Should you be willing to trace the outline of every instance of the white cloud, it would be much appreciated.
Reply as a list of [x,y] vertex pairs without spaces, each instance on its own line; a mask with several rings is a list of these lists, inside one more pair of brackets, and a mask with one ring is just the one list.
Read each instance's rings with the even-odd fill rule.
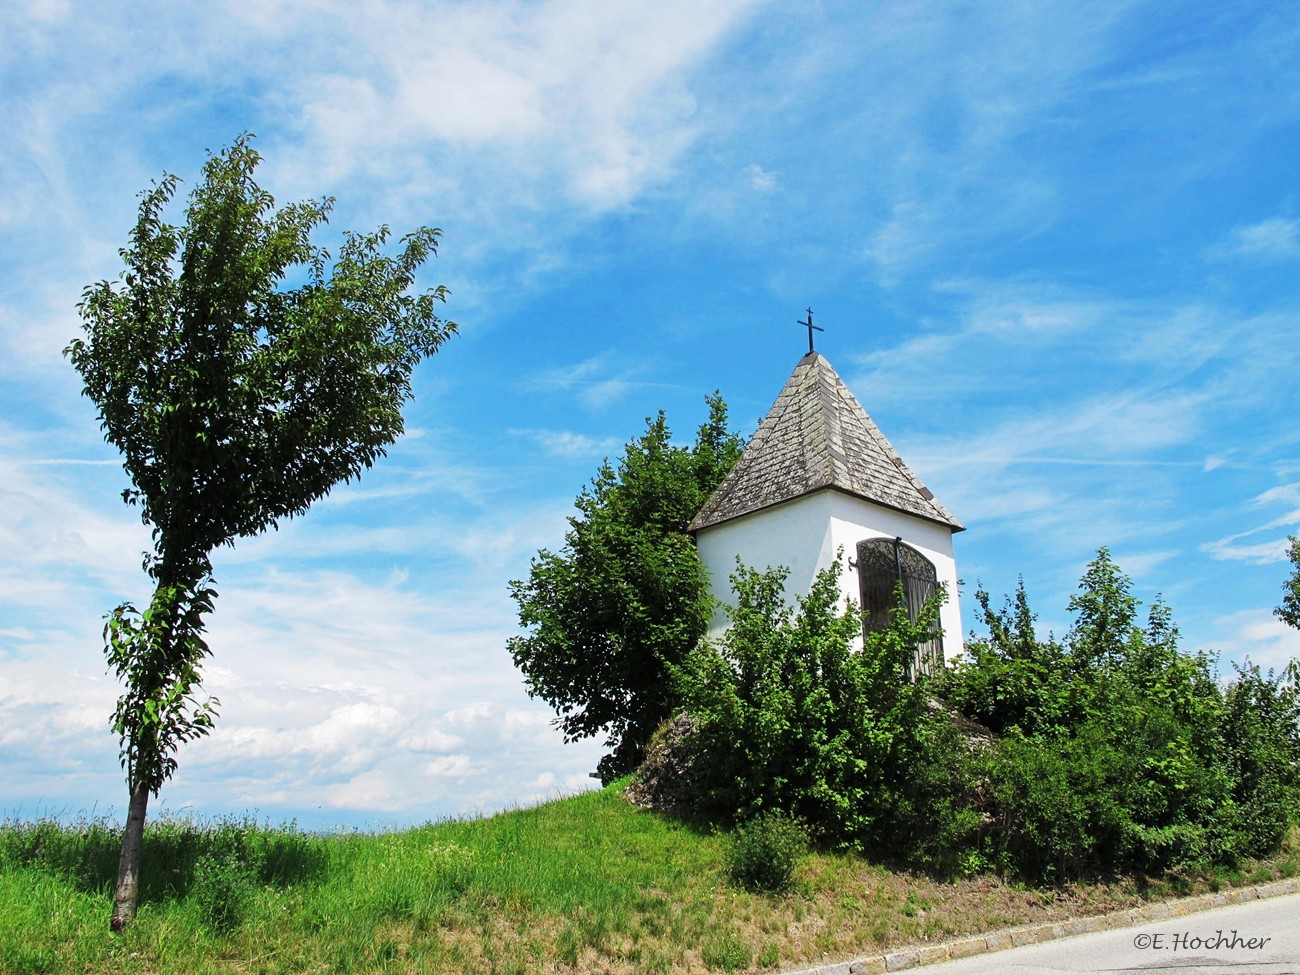
[[921,321],[906,339],[896,344],[877,343],[872,351],[854,360],[865,370],[851,377],[851,385],[862,390],[868,410],[915,395],[914,390],[925,388],[935,397],[956,402],[1002,392],[1025,395],[1047,384],[1050,371],[1042,368],[1042,356],[1079,346],[1080,367],[1102,350],[1090,346],[1089,336],[1106,333],[1121,323],[1132,331],[1132,338],[1123,344],[1124,354],[1136,356],[1153,324],[1141,318],[1142,308],[1049,280],[950,278],[935,286],[936,293],[952,310],[937,321]]
[[465,740],[462,736],[448,733],[435,728],[431,728],[413,733],[399,740],[399,746],[415,752],[448,752],[464,746]]
[[456,754],[441,757],[427,764],[424,769],[426,775],[438,778],[459,778],[482,773],[482,768],[476,768],[470,757],[465,754]]
[[1258,506],[1281,504],[1296,507],[1288,518],[1300,519],[1300,482],[1274,486],[1258,495],[1253,503]]
[[511,435],[526,437],[534,441],[547,453],[563,457],[606,457],[617,451],[622,444],[618,439],[609,437],[593,437],[572,431],[563,431],[532,429],[511,429],[506,432]]
[[636,379],[652,370],[653,363],[644,360],[627,364],[619,362],[613,354],[598,354],[573,364],[546,370],[524,382],[524,388],[532,390],[556,390],[576,393],[580,401],[588,410],[601,412],[635,388],[679,388],[678,384]]
[[[581,778],[600,756],[597,742],[562,748],[549,708],[529,702],[504,650],[505,633],[494,632],[496,614],[486,614],[478,629],[449,628],[450,612],[436,601],[402,589],[390,590],[340,578],[338,586],[307,585],[282,599],[268,600],[257,590],[228,587],[210,639],[223,665],[210,671],[204,687],[222,698],[221,716],[212,735],[186,748],[176,781],[164,789],[171,801],[193,802],[205,808],[253,805],[266,810],[282,790],[295,807],[338,811],[367,810],[416,819],[502,808],[515,803],[538,767]],[[368,607],[359,614],[340,599],[346,591],[351,605]]]
[[[354,4],[303,1],[268,4],[153,4],[87,9],[79,17],[36,17],[62,8],[38,4],[9,26],[14,62],[42,83],[14,85],[0,104],[0,121],[15,137],[0,166],[0,226],[33,242],[21,268],[8,268],[0,319],[22,323],[3,330],[0,360],[50,363],[75,330],[74,307],[83,284],[116,271],[115,252],[132,223],[133,195],[164,168],[194,180],[202,147],[217,149],[245,127],[261,133],[258,148],[268,156],[259,177],[281,202],[329,193],[343,201],[335,217],[348,226],[393,222],[395,211],[447,227],[455,245],[438,273],[454,286],[460,315],[486,290],[522,294],[547,283],[569,261],[562,244],[605,212],[625,209],[647,191],[670,183],[702,131],[693,90],[710,55],[744,23],[756,0],[596,5],[575,1],[406,4],[377,0]],[[622,396],[626,388],[616,381],[583,394],[597,408]],[[130,134],[105,119],[131,116]],[[149,58],[129,57],[144,44]]]
[[1123,571],[1132,578],[1136,580],[1150,577],[1157,567],[1179,557],[1180,553],[1176,550],[1142,551],[1120,550],[1113,553],[1116,564],[1122,567]]
[[540,774],[531,783],[534,788],[539,789],[553,789],[557,784],[557,780],[554,772],[547,771]]
[[1244,545],[1233,544],[1230,539],[1221,539],[1203,544],[1200,549],[1218,560],[1247,562],[1258,565],[1265,565],[1285,561],[1287,546],[1285,539],[1276,539]]
[[774,192],[778,184],[778,179],[776,174],[765,170],[757,164],[752,164],[746,167],[744,174],[749,186],[760,193],[767,194]]
[[[597,742],[563,748],[546,706],[529,702],[505,649],[514,616],[503,583],[564,519],[547,501],[544,514],[531,505],[515,505],[505,522],[490,505],[477,514],[448,515],[444,525],[387,527],[337,520],[368,509],[347,504],[286,525],[284,531],[242,543],[236,557],[216,552],[220,597],[208,633],[215,654],[203,687],[222,701],[214,734],[185,748],[177,778],[164,788],[164,803],[213,811],[292,804],[296,809],[363,810],[418,817],[497,809],[517,801],[540,765],[579,779],[599,759]],[[0,533],[10,540],[0,578],[8,582],[0,609],[0,663],[6,678],[0,697],[0,738],[7,754],[26,757],[7,766],[16,793],[60,802],[60,795],[99,795],[101,807],[121,797],[115,742],[106,721],[119,689],[102,674],[98,617],[128,588],[147,593],[137,553],[148,544],[147,531],[122,507],[115,520],[84,509],[85,481],[121,476],[109,465],[69,463],[58,457],[21,458],[32,444],[10,439],[19,454],[1,461],[7,502],[0,506]],[[297,569],[317,551],[335,550],[334,569]],[[421,556],[384,569],[384,550]],[[77,612],[33,618],[33,608],[78,608]],[[411,492],[384,490],[376,489],[389,505]],[[431,487],[418,500],[447,497]],[[111,491],[100,491],[108,505],[119,503]],[[455,785],[472,775],[474,788]]]
[[21,11],[20,20],[24,17],[47,23],[62,20],[69,16],[71,9],[70,0],[20,0]]
[[1215,650],[1239,662],[1248,658],[1266,671],[1270,669],[1280,673],[1292,659],[1300,659],[1300,631],[1285,625],[1267,610],[1248,609],[1217,618],[1212,623],[1212,645]]
[[413,782],[407,777],[394,775],[391,770],[384,768],[371,768],[352,775],[345,780],[331,785],[319,793],[322,804],[336,810],[362,809],[379,811],[391,814],[400,813],[410,808]]
[[440,154],[468,155],[479,161],[486,179],[477,186],[499,202],[509,186],[513,205],[531,206],[558,191],[570,201],[599,210],[624,205],[645,188],[667,178],[696,135],[689,83],[691,68],[739,22],[748,3],[743,0],[700,6],[688,3],[591,5],[571,0],[554,0],[533,5],[504,4],[402,6],[370,2],[344,18],[350,28],[347,49],[327,56],[328,73],[305,73],[292,95],[302,103],[309,139],[338,176],[376,163],[376,156],[396,156],[425,169],[416,150],[422,146],[442,146]]
[[[8,583],[1,591],[0,606],[56,606],[87,585],[118,586],[124,574],[140,566],[140,553],[149,547],[149,533],[134,513],[120,505],[119,493],[125,480],[115,464],[41,463],[52,458],[36,458],[37,463],[25,463],[21,455],[33,445],[0,430],[0,443],[6,455],[0,457],[0,549],[7,553],[0,573]],[[88,506],[97,499],[103,500],[103,508]],[[116,503],[117,511],[106,513]],[[129,594],[118,592],[118,600]]]
[[[1145,455],[1150,451],[1187,442],[1197,430],[1199,396],[1188,391],[1168,397],[1152,391],[1135,390],[1104,395],[1091,395],[1045,405],[1032,416],[1012,418],[960,443],[947,442],[941,447],[923,447],[917,456],[942,456],[948,468],[982,468],[987,478],[998,468],[1013,465],[1035,465],[1160,466],[1161,459]],[[1177,461],[1178,466],[1199,466],[1193,461]]]
[[[1251,502],[1251,507],[1286,506],[1291,509],[1283,514],[1255,527],[1210,541],[1202,546],[1202,551],[1219,560],[1246,562],[1257,565],[1268,565],[1286,561],[1289,553],[1288,535],[1295,534],[1300,527],[1300,483],[1288,483],[1275,486],[1257,495]],[[1285,530],[1283,534],[1246,544],[1239,544],[1244,540],[1267,533],[1273,533],[1280,528]]]
[[1282,217],[1274,217],[1249,225],[1239,226],[1230,231],[1224,239],[1209,250],[1208,255],[1211,259],[1222,260],[1232,258],[1265,262],[1279,262],[1300,259],[1300,221]]
[[[1107,542],[1167,590],[1203,585],[1205,614],[1276,591],[1275,544],[1300,504],[1279,486],[1297,449],[1294,280],[1279,274],[1241,284],[1231,268],[1297,257],[1278,140],[1300,110],[1284,14],[1224,21],[1169,48],[1166,15],[1128,3],[1023,5],[996,11],[909,2],[868,6],[487,0],[483,3],[310,0],[165,4],[19,4],[5,34],[0,209],[6,289],[0,300],[0,377],[9,423],[26,438],[0,434],[0,650],[4,779],[15,796],[122,796],[115,744],[104,725],[117,689],[101,673],[99,615],[121,597],[148,591],[138,563],[148,534],[115,497],[121,485],[60,350],[76,330],[75,304],[82,284],[115,272],[140,188],[166,168],[193,182],[203,152],[249,127],[268,158],[260,176],[281,202],[326,193],[338,196],[337,226],[442,224],[448,245],[429,274],[452,285],[463,331],[452,370],[430,369],[436,408],[417,403],[410,434],[378,470],[273,535],[217,554],[221,589],[207,683],[224,712],[212,737],[187,749],[163,800],[206,810],[274,806],[416,817],[504,805],[587,785],[600,745],[562,746],[549,709],[527,697],[505,649],[516,619],[505,588],[537,547],[560,539],[573,492],[552,487],[564,459],[616,448],[573,416],[598,409],[635,429],[663,391],[720,387],[749,414],[771,403],[774,347],[756,321],[794,319],[807,302],[871,326],[853,386],[910,463],[971,530],[956,541],[965,564],[1068,593],[1086,553]],[[1274,218],[1232,211],[1245,157],[1257,162],[1251,198],[1282,201]],[[841,369],[856,347],[848,328],[824,336]],[[1290,636],[1240,620],[1259,647]],[[457,398],[472,384],[493,385],[494,402]],[[531,461],[501,430],[536,441]],[[588,314],[605,302],[621,308],[617,322]],[[610,350],[564,367],[573,348]]]
[[444,717],[451,724],[473,726],[494,717],[494,710],[491,704],[485,701],[479,701],[459,707],[447,712]]

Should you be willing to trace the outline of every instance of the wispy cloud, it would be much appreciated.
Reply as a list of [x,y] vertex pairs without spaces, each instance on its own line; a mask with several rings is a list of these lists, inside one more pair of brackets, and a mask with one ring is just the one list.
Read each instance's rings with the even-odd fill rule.
[[[1265,670],[1271,669],[1280,673],[1292,659],[1300,659],[1300,631],[1286,625],[1263,609],[1250,609],[1215,618],[1212,625],[1212,646],[1227,658],[1243,661],[1247,659]],[[1225,676],[1231,676],[1231,671],[1225,662]]]
[[[888,205],[861,251],[884,286],[893,288],[940,253],[965,246],[975,238],[1025,238],[1057,220],[1062,210],[1060,177],[1048,173],[1018,149],[1045,117],[1069,104],[1106,50],[1107,35],[1123,12],[1119,6],[1096,10],[1086,17],[1064,6],[1045,5],[1026,17],[1008,18],[987,14],[962,19],[966,40],[960,57],[949,57],[952,24],[921,16],[914,7],[881,8],[869,53],[879,75],[879,102],[873,94],[863,114],[884,136],[878,155]],[[896,72],[927,79],[901,94],[884,83],[884,76]],[[944,64],[940,71],[919,68],[921,64]],[[882,104],[886,89],[893,104]]]
[[587,409],[598,411],[606,408],[636,388],[678,389],[680,384],[655,380],[647,380],[634,378],[646,374],[651,369],[651,363],[619,364],[613,355],[599,354],[572,364],[547,370],[524,382],[524,388],[530,390],[576,392],[580,401]]
[[1209,249],[1207,256],[1214,260],[1234,259],[1272,263],[1300,259],[1300,221],[1283,217],[1273,217],[1253,224],[1236,227],[1222,240]]
[[750,187],[762,194],[770,194],[776,190],[778,183],[777,174],[765,170],[757,164],[751,164],[745,168],[744,175]]
[[[571,0],[554,0],[523,8],[501,4],[410,6],[368,3],[349,16],[349,50],[326,53],[321,70],[304,78],[293,94],[302,101],[309,143],[324,149],[337,175],[376,165],[375,149],[423,172],[438,172],[419,160],[419,147],[433,142],[461,160],[474,159],[489,178],[479,185],[499,201],[503,186],[516,187],[515,205],[539,204],[556,192],[571,202],[598,210],[623,205],[645,187],[665,178],[696,136],[692,119],[696,105],[688,84],[691,68],[744,15],[747,2],[713,4],[706,13],[690,3],[609,6],[597,10]],[[283,19],[285,33],[301,30],[307,11],[294,11]]]
[[[88,583],[111,584],[130,568],[140,566],[140,553],[149,547],[149,532],[139,521],[138,516],[123,509],[108,513],[115,502],[120,506],[121,476],[100,465],[28,465],[12,457],[0,457],[0,546],[6,553],[6,568],[15,587],[6,589],[0,604],[22,605],[31,600],[43,604],[45,599]],[[91,507],[98,486],[103,505]],[[55,474],[75,475],[71,483]]]
[[549,454],[566,457],[598,458],[608,456],[618,450],[622,443],[617,438],[607,437],[594,437],[572,431],[562,431],[522,428],[524,429],[511,429],[506,432],[513,436],[524,437],[533,441]]
[[[1222,434],[1224,415],[1245,416],[1271,409],[1264,400],[1286,395],[1295,355],[1274,344],[1280,333],[1273,322],[1241,316],[1207,303],[1164,306],[1151,302],[1124,302],[1047,281],[982,282],[968,279],[941,292],[956,301],[955,315],[914,338],[858,359],[866,369],[851,382],[887,434],[942,502],[976,530],[1021,538],[1079,558],[1103,543],[1136,553],[1136,565],[1158,576],[1162,565],[1175,564],[1171,540],[1211,556],[1263,564],[1282,555],[1278,538],[1215,539],[1212,526],[1171,519],[1181,497],[1220,489],[1210,475],[1235,480],[1249,470],[1268,470],[1257,458],[1276,455],[1276,448]],[[1007,406],[984,410],[979,424],[949,435],[915,415],[917,389],[932,390],[924,408],[957,411],[972,400]],[[1283,490],[1265,499],[1286,500]]]
[[1246,562],[1261,565],[1274,564],[1285,560],[1288,547],[1285,540],[1276,539],[1248,544],[1236,544],[1234,539],[1245,536],[1231,536],[1226,539],[1222,539],[1207,543],[1200,548],[1218,560]]
[[[1288,536],[1300,532],[1300,483],[1288,483],[1271,488],[1253,499],[1251,508],[1285,506],[1288,510],[1264,523],[1211,541],[1202,546],[1202,550],[1217,560],[1248,562],[1259,565],[1269,565],[1286,561],[1289,550]],[[1271,537],[1243,544],[1244,539],[1252,539],[1268,533]]]

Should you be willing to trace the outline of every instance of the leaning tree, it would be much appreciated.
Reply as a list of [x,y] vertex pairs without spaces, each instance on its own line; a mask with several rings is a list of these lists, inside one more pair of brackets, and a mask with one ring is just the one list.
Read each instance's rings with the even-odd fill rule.
[[260,158],[247,134],[207,161],[178,227],[163,219],[179,180],[168,174],[143,193],[119,278],[87,287],[79,306],[84,333],[64,351],[85,382],[84,393],[95,403],[106,440],[121,450],[132,486],[122,493],[152,529],[152,548],[143,561],[154,591],[144,611],[123,603],[106,616],[105,654],[125,689],[112,716],[130,796],[112,919],[114,931],[129,924],[135,913],[143,831],[148,803],[175,769],[177,748],[211,729],[217,702],[200,697],[201,663],[208,654],[203,621],[214,605],[211,552],[304,512],[338,482],[360,476],[403,431],[402,407],[412,395],[411,376],[420,359],[433,354],[457,327],[435,313],[447,289],[413,290],[417,269],[436,251],[440,230],[424,227],[404,237],[395,255],[386,253],[390,230],[344,235],[334,256],[310,239],[332,210],[332,197],[279,208],[253,177]]

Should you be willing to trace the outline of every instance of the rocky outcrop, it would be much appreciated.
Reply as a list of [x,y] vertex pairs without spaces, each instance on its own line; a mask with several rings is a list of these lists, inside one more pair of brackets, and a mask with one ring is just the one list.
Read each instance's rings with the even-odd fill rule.
[[694,719],[684,711],[662,722],[647,745],[645,757],[623,794],[628,800],[639,807],[664,812],[682,812],[696,806],[699,798],[691,739],[696,727]]

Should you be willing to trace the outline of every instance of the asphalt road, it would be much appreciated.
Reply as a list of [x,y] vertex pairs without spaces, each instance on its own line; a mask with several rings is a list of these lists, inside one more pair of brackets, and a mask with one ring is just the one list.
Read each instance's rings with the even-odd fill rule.
[[1021,975],[1032,973],[1107,973],[1158,972],[1162,975],[1300,975],[1300,893],[1237,904],[1178,918],[1001,951],[915,969],[921,975],[983,975],[994,972]]

